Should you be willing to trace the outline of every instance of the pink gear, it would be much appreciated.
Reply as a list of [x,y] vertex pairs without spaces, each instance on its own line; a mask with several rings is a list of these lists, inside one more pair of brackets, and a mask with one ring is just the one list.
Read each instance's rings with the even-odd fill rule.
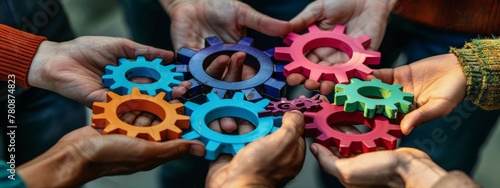
[[[380,62],[380,53],[375,51],[369,51],[365,49],[370,43],[370,37],[365,35],[355,38],[349,36],[344,33],[345,27],[342,25],[336,25],[332,31],[327,31],[321,30],[314,24],[308,27],[309,32],[305,34],[301,35],[294,33],[290,33],[285,37],[284,42],[290,47],[275,47],[275,59],[279,60],[292,61],[284,67],[284,75],[287,76],[293,73],[299,73],[310,79],[315,81],[328,80],[338,83],[349,83],[349,78],[356,77],[365,80],[372,71],[367,65],[378,65]],[[347,54],[351,59],[345,63],[329,66],[325,66],[312,62],[303,55],[309,51],[321,47],[332,47],[341,50]]]
[[[352,151],[361,151],[365,153],[377,150],[377,147],[381,147],[387,149],[395,149],[397,142],[397,138],[401,137],[402,133],[399,125],[390,123],[388,119],[384,116],[378,115],[373,118],[365,118],[362,112],[349,113],[344,111],[342,106],[333,105],[326,102],[321,103],[322,110],[315,112],[304,112],[306,125],[305,130],[305,136],[312,137],[316,137],[316,142],[317,142],[327,147],[332,146],[339,148],[339,153],[345,156],[349,155]],[[347,134],[333,129],[330,125],[341,124],[363,124],[371,128],[371,131],[363,134]]]
[[275,116],[281,116],[285,113],[292,110],[298,110],[302,112],[309,111],[313,111],[318,109],[321,102],[321,100],[319,100],[320,95],[318,94],[317,94],[312,97],[308,98],[303,95],[302,94],[299,98],[292,100],[288,100],[282,97],[280,101],[273,101],[266,107],[266,111],[260,112],[261,116],[269,115],[271,114]]

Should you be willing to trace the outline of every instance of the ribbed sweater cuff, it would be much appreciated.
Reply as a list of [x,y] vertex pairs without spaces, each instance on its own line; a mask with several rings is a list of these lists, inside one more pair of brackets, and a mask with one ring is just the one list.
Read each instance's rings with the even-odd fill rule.
[[14,74],[15,78],[16,84],[20,85],[24,87],[29,87],[28,80],[28,74],[30,66],[39,46],[42,41],[47,39],[44,37],[34,35],[0,24],[0,80],[7,80],[8,75]]
[[466,43],[462,49],[451,48],[450,52],[456,54],[463,67],[463,70],[467,79],[466,95],[466,99],[469,99],[484,109],[489,110],[500,109],[500,39],[476,39],[469,43]]

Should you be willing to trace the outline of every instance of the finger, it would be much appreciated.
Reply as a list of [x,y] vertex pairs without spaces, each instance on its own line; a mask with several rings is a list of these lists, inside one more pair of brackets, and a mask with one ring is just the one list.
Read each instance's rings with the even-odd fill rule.
[[174,87],[172,88],[171,99],[176,99],[180,97],[186,93],[188,89],[188,88],[176,86],[177,87]]
[[210,163],[209,167],[210,171],[217,171],[219,168],[224,166],[231,161],[233,157],[229,155],[221,154],[216,160],[211,163]]
[[251,123],[248,121],[243,119],[239,119],[238,124],[238,134],[240,135],[248,133],[254,130],[255,128],[255,126]]
[[151,152],[151,156],[155,157],[156,158],[158,157],[168,159],[174,159],[184,155],[189,154],[200,157],[205,155],[205,146],[199,141],[191,141],[180,139],[174,139],[176,140],[172,140],[164,142],[160,142],[158,146],[148,148],[147,147],[145,152]]
[[136,83],[142,84],[146,84],[154,82],[156,80],[146,77],[134,77],[136,78],[131,78],[130,81]]
[[227,65],[230,61],[231,60],[229,56],[225,55],[221,55],[212,61],[212,62],[205,70],[207,74],[214,78],[221,79],[226,69]]
[[309,79],[307,79],[304,84],[304,87],[307,89],[313,91],[311,90],[316,90],[320,88],[321,84],[319,82]]
[[322,81],[320,85],[320,93],[323,95],[327,95],[334,90],[335,84],[333,81],[329,81],[325,80],[327,81]]
[[336,166],[336,161],[340,159],[339,158],[333,154],[330,150],[319,144],[315,143],[314,143],[310,146],[310,150],[317,160],[320,166],[323,170],[329,174],[339,177],[339,172]]
[[304,30],[309,26],[313,24],[318,21],[323,16],[322,12],[322,8],[319,3],[310,3],[308,6],[295,17],[291,20],[290,21],[291,24],[294,32],[300,32]]
[[251,78],[252,77],[256,75],[256,71],[251,67],[247,65],[244,65],[243,68],[242,76],[242,80],[246,80]]
[[362,132],[361,132],[355,127],[351,125],[346,125],[340,124],[342,125],[335,125],[331,128],[333,128],[338,131],[348,134],[362,134]]
[[131,125],[133,125],[135,120],[137,117],[137,116],[141,114],[141,111],[129,111],[131,112],[126,112],[120,115],[120,119],[125,122]]
[[156,117],[157,116],[153,114],[148,112],[142,112],[135,120],[133,125],[138,126],[143,126],[141,127],[147,126],[151,126],[151,124]]
[[379,79],[384,83],[388,83],[390,84],[394,82],[394,69],[375,69],[372,74],[374,75],[372,76],[368,76],[369,80],[373,79],[374,77]]
[[273,36],[284,36],[292,31],[292,25],[288,22],[278,20],[258,12],[249,6],[241,2],[242,6],[238,6],[238,11],[237,15],[239,15],[237,21],[238,25],[242,25],[268,35]]
[[230,133],[237,129],[238,127],[238,126],[234,118],[228,117],[224,118],[221,118],[220,121],[220,129],[224,130],[226,132]]
[[307,79],[306,77],[300,74],[296,73],[291,73],[293,74],[288,75],[286,79],[286,81],[290,86],[294,86],[304,83]]
[[401,129],[404,134],[407,135],[412,131],[414,127],[420,125],[424,123],[446,115],[450,113],[456,106],[451,102],[444,100],[438,99],[434,99],[421,106],[415,110],[405,115],[401,122]]
[[320,98],[319,99],[323,102],[325,102],[330,103],[328,98],[324,95],[320,95]]
[[114,55],[117,57],[135,58],[140,55],[147,57],[145,58],[151,60],[157,58],[162,58],[164,61],[169,62],[174,58],[174,54],[173,52],[144,45],[137,43],[127,39],[120,39],[120,43],[119,41],[118,44],[111,44],[113,49],[118,49]]
[[297,138],[301,136],[304,130],[304,118],[303,114],[300,111],[294,110],[285,113],[282,118],[282,127],[275,132],[280,132],[280,130],[284,129],[288,129],[288,131],[284,131],[284,133],[290,134],[295,136]]
[[222,132],[220,124],[219,119],[215,119],[217,120],[214,120],[208,124],[208,127],[213,130],[219,133],[223,133]]
[[224,80],[234,82],[241,81],[243,68],[244,62],[246,55],[244,52],[236,52],[231,56],[231,60],[229,64],[227,73],[224,77]]

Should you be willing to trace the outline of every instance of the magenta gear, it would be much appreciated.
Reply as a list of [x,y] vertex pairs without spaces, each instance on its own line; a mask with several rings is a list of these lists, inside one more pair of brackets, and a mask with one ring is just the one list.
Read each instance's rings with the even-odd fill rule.
[[[389,119],[382,115],[377,115],[373,118],[365,118],[362,112],[357,111],[352,113],[346,112],[343,110],[343,106],[337,106],[325,102],[319,103],[322,108],[319,112],[305,112],[305,137],[316,137],[316,142],[317,142],[327,147],[333,146],[338,148],[341,155],[345,156],[349,155],[352,151],[361,151],[364,153],[374,151],[379,147],[392,150],[396,147],[397,141],[402,135],[402,134],[399,124],[392,124]],[[359,124],[363,124],[373,129],[369,132],[361,134],[347,134],[333,129],[330,125],[334,125],[337,124],[348,124],[352,125]]]
[[[294,33],[290,33],[284,38],[284,42],[290,47],[275,47],[275,59],[279,60],[290,61],[284,68],[284,75],[287,76],[293,73],[299,73],[312,80],[318,81],[327,80],[337,83],[349,83],[349,78],[357,77],[366,80],[368,75],[373,71],[365,65],[378,65],[380,62],[380,53],[375,51],[369,51],[365,49],[370,43],[370,37],[365,35],[355,38],[349,36],[344,33],[345,27],[342,25],[337,25],[330,31],[320,30],[315,24],[308,27],[309,33],[301,35]],[[346,53],[351,59],[345,63],[328,66],[324,66],[310,61],[304,54],[318,47],[330,47],[338,49]]]
[[292,110],[298,110],[302,112],[309,111],[313,111],[319,108],[321,101],[322,100],[319,100],[320,95],[318,94],[317,94],[313,96],[309,98],[308,98],[303,95],[302,95],[298,98],[293,100],[289,100],[285,98],[281,98],[281,100],[279,101],[273,101],[266,107],[266,111],[260,113],[263,114],[271,114],[275,116],[281,116],[285,113]]

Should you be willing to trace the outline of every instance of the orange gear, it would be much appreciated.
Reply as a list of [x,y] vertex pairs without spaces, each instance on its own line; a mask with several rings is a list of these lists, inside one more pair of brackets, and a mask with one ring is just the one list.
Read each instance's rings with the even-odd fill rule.
[[[170,140],[180,138],[183,129],[189,128],[189,117],[182,115],[184,111],[184,105],[181,103],[169,103],[162,99],[167,95],[163,92],[158,93],[155,97],[143,94],[141,94],[138,88],[133,88],[132,93],[128,95],[120,96],[112,92],[107,92],[107,102],[95,102],[92,109],[94,114],[92,118],[92,127],[103,129],[102,134],[123,134],[132,137],[141,138],[152,141],[161,141],[169,138]],[[160,118],[162,122],[156,125],[147,127],[134,126],[121,121],[118,115],[135,110],[144,111],[154,114]]]

